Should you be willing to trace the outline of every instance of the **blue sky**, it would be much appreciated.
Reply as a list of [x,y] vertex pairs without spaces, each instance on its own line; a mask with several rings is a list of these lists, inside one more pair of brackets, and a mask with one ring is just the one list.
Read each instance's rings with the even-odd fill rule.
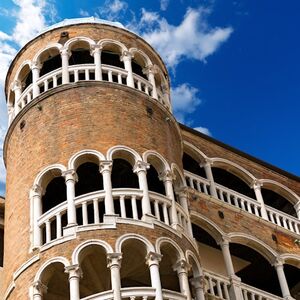
[[[125,1],[119,0],[101,1],[31,0],[0,0],[0,144],[2,144],[7,125],[6,109],[3,91],[3,84],[7,67],[17,50],[44,27],[68,18],[94,16],[118,22],[141,35],[156,48],[167,64],[171,77],[173,106],[178,120],[219,140],[297,175],[300,175],[300,160],[299,156],[300,136],[299,124],[300,102],[300,43],[299,36],[300,20],[299,16],[300,2],[296,0],[285,1],[221,0],[208,1],[182,0]],[[0,164],[0,193],[4,194],[5,174],[3,164]],[[2,161],[2,146],[0,153]]]

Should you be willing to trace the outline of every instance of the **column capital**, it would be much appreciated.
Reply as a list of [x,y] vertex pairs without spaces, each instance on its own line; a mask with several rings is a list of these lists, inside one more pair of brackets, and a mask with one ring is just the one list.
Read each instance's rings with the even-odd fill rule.
[[224,247],[229,247],[230,242],[230,238],[226,236],[223,236],[222,238],[217,241],[217,243],[221,248]]
[[295,205],[294,203],[294,207],[296,211],[296,212],[300,210],[300,199]]
[[204,289],[205,287],[205,279],[204,275],[201,275],[190,279],[190,282],[195,289]]
[[35,281],[32,286],[33,286],[33,294],[35,295],[39,294],[38,295],[42,296],[42,295],[47,293],[47,286],[43,284],[40,280],[36,281]]
[[146,172],[148,168],[149,169],[150,168],[150,164],[142,161],[136,161],[136,162],[133,168],[133,172],[136,173],[140,173],[138,172],[142,171]]
[[170,170],[167,170],[165,171],[161,173],[160,172],[159,179],[164,182],[167,181],[171,181],[171,182],[176,179],[176,177],[174,173]]
[[76,182],[78,181],[78,177],[75,170],[73,169],[69,169],[71,170],[67,170],[63,172],[62,171],[62,176],[64,177],[66,182],[70,180]]
[[42,196],[43,192],[43,188],[39,185],[38,184],[34,184],[31,189],[30,192],[30,197],[38,196]]
[[60,49],[60,52],[61,56],[66,56],[70,57],[71,55],[71,53],[68,48],[63,47],[63,48]]
[[69,275],[69,279],[73,278],[73,277],[77,278],[81,278],[82,276],[82,271],[79,265],[77,264],[73,265],[72,265],[65,267],[65,273],[68,273]]
[[207,157],[199,164],[201,168],[202,167],[209,166],[211,167],[213,164],[214,163],[212,159]]
[[17,89],[21,89],[22,88],[22,84],[21,81],[17,80],[16,80],[14,81],[13,82],[11,88],[12,91],[16,91]]
[[281,257],[276,257],[273,262],[272,265],[273,266],[276,268],[280,267],[284,267],[283,266],[285,262],[284,259],[280,258]]
[[37,61],[33,61],[30,66],[31,71],[32,70],[36,69],[40,70],[41,69],[43,65],[39,62]]
[[254,179],[251,184],[251,188],[255,190],[256,189],[262,189],[260,188],[264,185],[263,184],[259,179]]
[[122,253],[108,253],[107,256],[107,267],[110,268],[114,266],[121,267],[122,255]]
[[160,254],[155,252],[150,251],[146,256],[146,263],[148,266],[155,265],[159,265],[160,262],[163,256],[163,255]]
[[181,197],[188,197],[189,191],[188,192],[188,187],[180,187],[178,190],[177,188],[175,192],[179,197],[183,196]]
[[150,65],[146,66],[146,67],[142,69],[143,74],[148,75],[151,73],[153,74],[157,74],[158,72],[158,67],[155,65]]
[[101,162],[100,160],[99,169],[100,173],[107,172],[107,171],[111,172],[112,168],[113,162],[112,160],[102,160]]
[[186,260],[182,259],[178,260],[173,266],[173,270],[176,271],[177,271],[178,274],[183,273],[187,273],[191,267],[191,266]]
[[120,60],[123,61],[127,61],[125,60],[132,61],[130,60],[134,57],[133,54],[128,51],[123,51],[121,57],[120,55]]
[[95,44],[97,45],[92,45],[91,50],[90,48],[90,52],[91,56],[93,56],[97,53],[100,53],[103,48],[101,45]]

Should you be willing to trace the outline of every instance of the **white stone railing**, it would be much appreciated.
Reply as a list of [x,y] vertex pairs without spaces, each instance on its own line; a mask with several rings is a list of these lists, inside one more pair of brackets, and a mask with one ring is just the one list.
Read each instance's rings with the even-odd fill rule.
[[229,293],[230,282],[229,281],[226,277],[209,272],[205,271],[204,273],[205,283],[205,293],[211,296],[217,297],[215,298],[217,299],[221,299],[230,300]]
[[241,283],[241,289],[243,297],[243,300],[283,300],[283,298],[269,293],[256,288],[245,284],[243,283]]
[[[78,224],[84,226],[103,223],[105,191],[96,191],[74,198],[77,220],[82,220],[82,224]],[[141,208],[141,202],[143,195],[142,190],[125,188],[123,189],[113,189],[112,194],[115,208],[119,208],[120,213],[119,217],[136,220],[141,220],[142,215]],[[44,233],[44,239],[43,244],[46,244],[63,236],[63,229],[62,218],[67,216],[67,201],[64,201],[42,215],[38,220],[38,226]],[[154,217],[154,220],[161,222],[169,226],[172,224],[172,217],[171,200],[165,196],[154,192],[149,192],[149,196],[151,205],[151,212]],[[188,216],[182,207],[176,202],[176,211],[179,224],[188,235]],[[103,203],[102,210],[99,209],[99,203]],[[93,213],[89,215],[89,211]]]
[[[255,215],[262,218],[261,204],[255,200],[219,184],[215,183],[216,190],[218,199],[226,203],[234,206],[242,210]],[[295,233],[300,234],[300,220],[283,212],[269,206],[265,205],[266,210],[267,214],[268,220],[274,224]],[[211,195],[210,192],[210,182],[206,179],[202,177],[187,171],[184,171],[184,174],[186,181],[187,186],[207,195]]]
[[300,220],[297,219],[283,212],[277,210],[271,207],[267,206],[266,205],[266,210],[268,217],[269,220],[273,223],[279,226],[296,233],[299,234],[300,234]]
[[[95,80],[95,64],[81,64],[79,65],[72,65],[68,66],[69,79],[69,83],[77,82],[81,80],[86,81]],[[36,83],[39,92],[37,96],[55,87],[62,85],[62,68],[59,68],[40,77]],[[102,81],[114,82],[120,84],[127,85],[126,80],[129,73],[124,69],[109,65],[102,64],[101,69],[102,77],[105,73],[107,76]],[[15,116],[29,103],[33,100],[33,84],[30,84],[21,94],[19,98],[15,102],[15,107],[10,111],[9,122],[11,123]],[[136,89],[143,92],[152,97],[153,97],[153,87],[150,82],[137,74],[133,74],[133,80]],[[169,109],[170,109],[170,105],[164,95],[158,89],[157,94],[158,94],[157,101],[158,101]]]

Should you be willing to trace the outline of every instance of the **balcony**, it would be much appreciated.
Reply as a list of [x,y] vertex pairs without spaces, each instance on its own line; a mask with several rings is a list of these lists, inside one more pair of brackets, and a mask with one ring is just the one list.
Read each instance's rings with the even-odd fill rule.
[[[19,98],[15,100],[14,108],[10,111],[9,120],[9,125],[19,112],[36,97],[46,92],[63,84],[63,68],[59,68],[40,77],[36,82],[37,95],[34,95],[34,85],[30,84],[21,94]],[[170,104],[167,98],[159,88],[156,88],[154,93],[152,84],[144,78],[136,74],[133,74],[133,88],[140,91],[153,98],[164,106],[170,111]],[[67,68],[69,83],[75,83],[81,81],[95,81],[95,77],[96,68],[95,64],[81,64],[77,65],[72,65]],[[101,64],[101,81],[103,81],[130,86],[128,83],[128,71],[122,68],[110,65]]]
[[[261,204],[257,201],[249,197],[230,189],[219,184],[215,183],[216,190],[217,194],[217,199],[224,203],[239,209],[240,210],[256,216],[263,219],[262,208]],[[300,220],[281,211],[266,205],[265,204],[265,209],[267,215],[265,219],[270,222],[293,233],[300,234]],[[210,190],[211,186],[209,181],[203,177],[199,176],[187,171],[183,171],[185,176],[187,185],[201,193],[203,193],[209,196],[213,196]]]
[[[104,207],[105,191],[98,191],[79,196],[74,199],[78,224],[77,230],[82,231],[91,229],[94,225],[101,229],[101,226],[109,225],[109,221],[105,220]],[[142,221],[141,202],[143,195],[143,191],[136,189],[128,189],[113,189],[112,193],[115,209],[116,207],[116,222],[138,222]],[[40,216],[38,220],[38,225],[43,234],[43,245],[47,244],[68,235],[64,229],[65,222],[68,208],[66,200]],[[163,195],[153,192],[149,192],[150,203],[152,216],[150,216],[150,220],[155,223],[165,226],[171,227],[172,223],[172,203],[170,199]],[[176,212],[179,225],[183,232],[188,234],[188,224],[189,220],[187,215],[182,207],[176,202]]]

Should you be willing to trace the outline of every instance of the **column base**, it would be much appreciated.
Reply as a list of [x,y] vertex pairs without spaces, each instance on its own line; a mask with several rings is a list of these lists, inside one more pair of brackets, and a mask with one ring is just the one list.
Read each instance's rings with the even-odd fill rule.
[[238,276],[234,275],[231,275],[230,277],[230,281],[231,285],[229,289],[229,291],[230,299],[234,300],[238,300],[243,299],[242,293],[241,286],[240,287],[241,280]]
[[63,229],[63,236],[75,235],[76,233],[76,229],[78,225],[79,224],[73,223],[75,224],[69,224],[65,227]]
[[157,220],[155,216],[151,214],[144,214],[141,219],[142,221],[146,222],[153,223],[154,220]]
[[103,223],[106,224],[116,225],[116,220],[118,216],[119,218],[119,215],[117,214],[105,214],[103,218]]

